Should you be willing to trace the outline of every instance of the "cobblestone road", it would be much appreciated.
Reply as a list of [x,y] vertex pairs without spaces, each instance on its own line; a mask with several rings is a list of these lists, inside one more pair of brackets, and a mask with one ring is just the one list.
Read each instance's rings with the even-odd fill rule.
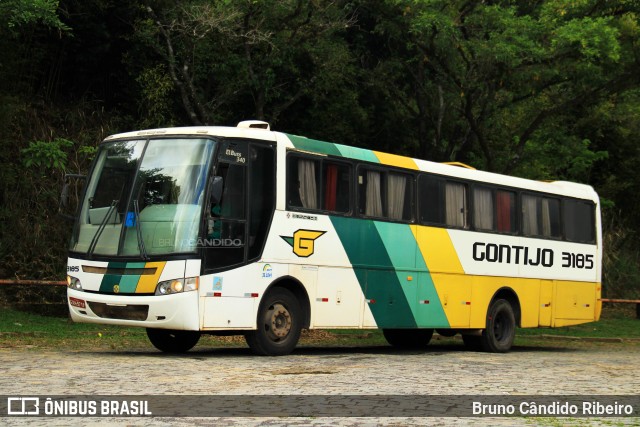
[[[318,348],[301,348],[290,356],[274,358],[252,356],[247,349],[197,349],[185,356],[171,356],[152,351],[108,352],[73,351],[65,352],[0,349],[0,395],[179,395],[242,394],[351,395],[364,394],[417,395],[524,394],[637,395],[640,391],[640,353],[637,346],[565,348],[550,343],[545,347],[516,347],[511,353],[496,355],[435,346],[424,352],[399,352],[387,347],[322,349]],[[143,418],[113,419],[91,418],[88,424],[140,425],[206,425],[422,425],[426,424],[459,425],[480,421],[490,425],[501,424],[506,425],[537,424],[536,419],[392,418],[266,418],[147,419]],[[50,425],[53,420],[60,425],[86,425],[88,420],[72,419],[6,419],[0,419],[0,424],[25,425]],[[637,424],[639,420],[626,418],[623,423]]]

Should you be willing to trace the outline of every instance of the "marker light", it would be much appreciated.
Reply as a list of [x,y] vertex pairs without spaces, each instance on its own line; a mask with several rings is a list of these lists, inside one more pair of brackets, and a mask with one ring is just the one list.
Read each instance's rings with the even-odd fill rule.
[[185,279],[185,281],[184,292],[197,290],[199,286],[199,277],[191,277],[193,278],[189,278]]

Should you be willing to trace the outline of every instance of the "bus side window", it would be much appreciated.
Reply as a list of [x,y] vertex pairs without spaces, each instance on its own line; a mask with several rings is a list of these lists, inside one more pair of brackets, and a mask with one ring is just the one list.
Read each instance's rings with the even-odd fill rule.
[[420,223],[425,224],[444,225],[444,198],[442,190],[442,179],[429,175],[422,174],[419,178],[418,189],[418,204]]
[[468,228],[468,193],[466,184],[455,182],[445,182],[445,202],[446,224],[449,226],[463,228]]
[[515,207],[516,196],[515,192],[476,185],[473,189],[473,216],[474,226],[476,230],[489,231],[512,234],[516,232],[516,205]]
[[301,208],[315,210],[319,209],[319,178],[320,168],[319,161],[295,156],[290,156],[288,162],[288,207]]
[[524,236],[561,238],[560,225],[560,203],[558,199],[552,198],[529,195],[526,194],[522,196],[523,232]]
[[492,189],[486,187],[474,186],[473,191],[473,209],[474,225],[475,229],[485,231],[495,231],[495,212],[494,193]]
[[496,202],[497,206],[496,210],[497,222],[497,231],[505,233],[515,233],[517,229],[516,224],[516,195],[513,191],[497,190],[496,193]]
[[221,199],[219,203],[211,207],[206,236],[205,240],[207,243],[204,249],[205,270],[242,263],[245,259],[246,221],[245,207],[246,167],[241,165],[221,162],[218,168],[217,175],[223,177],[223,187]]
[[563,202],[563,218],[566,240],[573,242],[586,243],[592,243],[595,239],[594,205],[590,202],[566,199]]
[[350,211],[350,193],[351,169],[349,165],[327,161],[323,161],[323,167],[322,182],[323,184],[322,209],[330,212],[347,213]]
[[250,147],[249,198],[249,247],[248,260],[257,259],[261,255],[268,231],[268,225],[271,219],[274,207],[275,169],[273,148],[259,145],[253,145]]
[[386,195],[384,175],[381,171],[362,169],[359,175],[360,208],[360,213],[368,217],[385,217],[386,215],[384,208],[386,204],[382,196]]
[[387,207],[388,217],[395,220],[412,221],[413,219],[412,205],[413,197],[413,180],[411,175],[391,172],[387,174]]

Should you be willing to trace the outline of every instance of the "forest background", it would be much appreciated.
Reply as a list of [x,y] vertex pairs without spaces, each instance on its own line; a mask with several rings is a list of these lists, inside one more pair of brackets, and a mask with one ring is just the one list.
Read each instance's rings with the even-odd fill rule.
[[65,173],[86,173],[100,140],[110,134],[143,128],[189,125],[234,125],[245,118],[270,121],[272,129],[340,143],[439,161],[461,161],[480,169],[541,180],[570,180],[593,185],[602,198],[605,231],[604,290],[606,297],[640,298],[640,2],[634,0],[508,1],[419,0],[158,0],[0,0],[0,278],[63,280],[71,225],[58,216],[58,199]]

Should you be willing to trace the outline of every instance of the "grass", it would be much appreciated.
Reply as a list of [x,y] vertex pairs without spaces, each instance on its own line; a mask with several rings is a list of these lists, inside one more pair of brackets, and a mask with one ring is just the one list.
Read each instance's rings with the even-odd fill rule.
[[518,334],[522,336],[538,336],[543,335],[563,336],[605,338],[640,339],[640,319],[637,319],[635,313],[635,305],[629,304],[618,304],[614,307],[606,306],[599,321],[566,327],[547,329],[540,328],[532,329],[522,329],[518,330]]
[[[135,349],[152,350],[144,329],[138,328],[105,325],[73,323],[66,317],[35,314],[8,307],[0,307],[0,348],[22,348],[68,350],[115,350],[122,351]],[[518,329],[515,345],[535,346],[548,341],[551,336],[566,337],[622,338],[629,345],[640,345],[640,320],[635,318],[635,306],[630,306],[605,309],[599,322],[568,327],[549,329]],[[387,345],[380,330],[316,330],[303,332],[300,346],[356,346],[365,347]],[[226,347],[246,347],[243,337],[225,337],[203,336],[199,345],[207,348]],[[434,345],[461,345],[460,336],[452,338],[434,337]],[[605,345],[618,347],[625,344],[616,342],[585,344],[599,346]],[[584,342],[575,345],[575,341],[568,341],[569,345],[585,346]]]
[[0,311],[0,348],[14,347],[75,349],[80,348],[107,348],[118,349],[147,346],[146,330],[139,328],[119,327],[106,325],[82,324],[72,322],[65,317],[40,315],[3,307]]

